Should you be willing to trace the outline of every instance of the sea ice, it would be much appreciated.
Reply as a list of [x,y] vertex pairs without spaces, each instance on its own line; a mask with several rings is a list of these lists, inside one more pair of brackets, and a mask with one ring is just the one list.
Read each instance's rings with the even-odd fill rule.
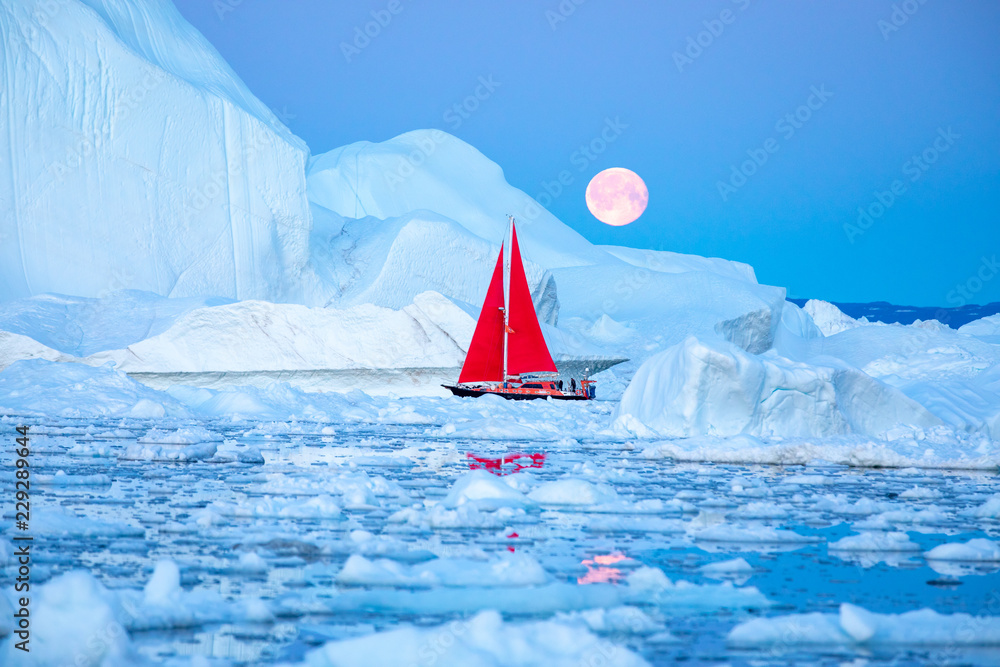
[[594,636],[585,623],[561,620],[514,623],[505,622],[500,614],[494,611],[483,611],[466,621],[457,621],[434,628],[405,627],[364,637],[329,643],[309,653],[302,664],[311,667],[380,667],[384,665],[401,664],[417,659],[442,667],[498,667],[502,665],[521,667],[575,667],[589,663],[620,667],[639,667],[649,664],[630,650]]
[[766,646],[776,650],[792,651],[809,644],[842,645],[864,644],[906,646],[987,646],[1000,644],[1000,617],[976,617],[966,614],[941,615],[929,609],[896,614],[881,614],[873,613],[851,604],[843,603],[838,614],[818,613],[800,614],[756,619],[739,624],[729,633],[727,642],[735,646]]

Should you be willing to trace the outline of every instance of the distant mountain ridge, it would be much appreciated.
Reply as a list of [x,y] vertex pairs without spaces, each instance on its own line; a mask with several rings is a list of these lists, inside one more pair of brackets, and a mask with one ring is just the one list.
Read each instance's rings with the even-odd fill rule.
[[[858,320],[864,316],[870,321],[877,321],[885,323],[911,324],[918,319],[924,321],[934,319],[955,329],[976,320],[1000,313],[1000,301],[984,305],[974,304],[951,308],[928,306],[901,306],[882,301],[867,303],[849,303],[831,302],[847,315]],[[810,299],[790,298],[787,300],[801,307]]]

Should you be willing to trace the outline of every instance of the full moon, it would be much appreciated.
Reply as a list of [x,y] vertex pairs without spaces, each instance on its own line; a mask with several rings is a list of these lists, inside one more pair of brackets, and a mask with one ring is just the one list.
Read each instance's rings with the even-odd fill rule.
[[599,172],[591,181],[586,190],[586,201],[589,209],[596,218],[609,225],[618,226],[626,225],[638,219],[646,209],[648,202],[648,190],[642,179],[635,173],[628,169],[616,167]]

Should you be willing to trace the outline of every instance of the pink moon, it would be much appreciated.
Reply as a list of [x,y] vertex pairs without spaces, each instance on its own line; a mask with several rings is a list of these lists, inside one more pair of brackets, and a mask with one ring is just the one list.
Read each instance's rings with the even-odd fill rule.
[[607,224],[615,226],[624,226],[638,219],[646,209],[648,202],[648,190],[643,180],[635,173],[628,169],[616,167],[599,172],[590,182],[586,190],[586,201],[589,209],[596,218]]

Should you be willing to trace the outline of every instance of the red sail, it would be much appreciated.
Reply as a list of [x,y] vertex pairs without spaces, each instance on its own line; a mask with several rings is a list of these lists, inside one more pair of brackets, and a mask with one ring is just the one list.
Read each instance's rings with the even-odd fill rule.
[[[510,308],[507,333],[508,345],[508,377],[533,372],[557,372],[542,334],[526,279],[516,234],[516,230],[512,229],[511,259],[509,292]],[[503,267],[504,249],[502,245],[495,269],[459,379],[459,383],[503,382],[504,346],[504,294]]]
[[503,267],[503,246],[501,250],[459,379],[459,383],[492,382],[499,382],[503,380],[503,350],[504,318],[502,309],[504,304]]
[[508,375],[536,372],[557,372],[556,367],[549,352],[540,328],[524,270],[515,229],[512,229],[512,250],[509,292],[509,327],[513,332],[508,334]]

